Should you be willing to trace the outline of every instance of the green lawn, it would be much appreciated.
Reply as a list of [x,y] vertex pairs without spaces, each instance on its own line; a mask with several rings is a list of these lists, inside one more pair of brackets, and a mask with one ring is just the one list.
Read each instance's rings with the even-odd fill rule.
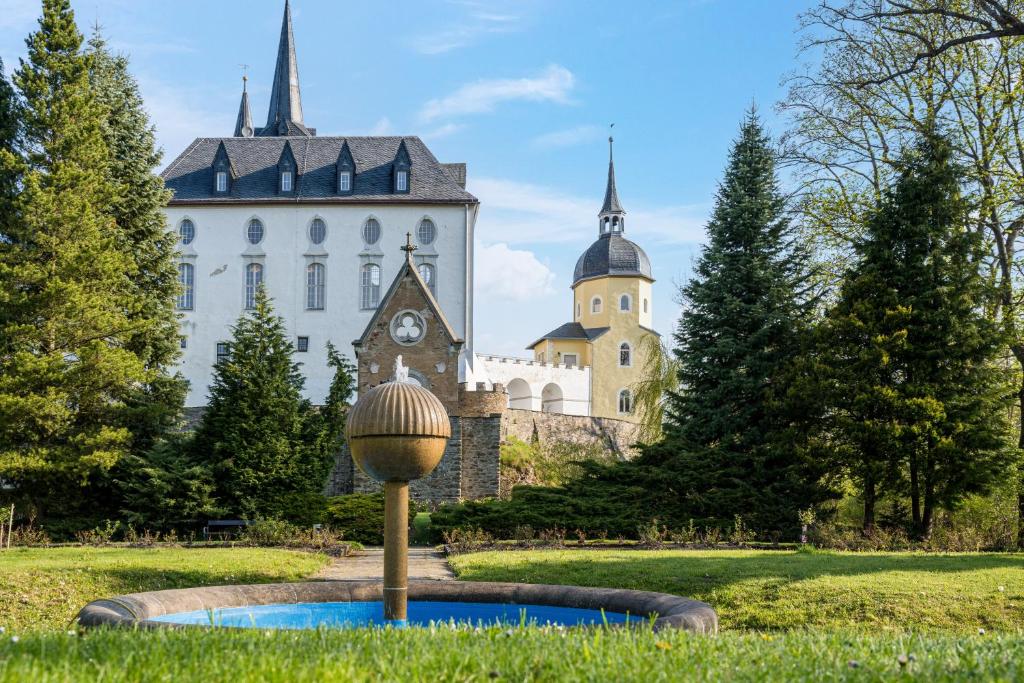
[[981,628],[1010,632],[1024,629],[1024,555],[996,554],[854,553],[775,551],[626,551],[618,550],[491,552],[456,556],[450,561],[460,579],[618,587],[674,593],[708,602],[717,610],[723,630],[748,629],[772,630],[806,627],[905,631],[918,628],[968,634]]
[[10,631],[65,629],[79,609],[91,600],[134,592],[206,585],[252,583],[301,580],[325,565],[329,560],[323,555],[272,549],[238,548],[208,548],[204,549],[164,548],[145,549],[68,547],[47,549],[14,548],[0,552],[0,625]]

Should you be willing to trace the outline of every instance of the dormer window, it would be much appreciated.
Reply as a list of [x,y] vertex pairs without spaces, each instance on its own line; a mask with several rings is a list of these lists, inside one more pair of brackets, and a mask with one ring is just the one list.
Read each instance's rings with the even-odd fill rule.
[[408,192],[408,172],[403,170],[396,171],[395,190],[397,192]]
[[396,154],[393,166],[393,191],[396,193],[408,193],[410,190],[410,177],[411,159],[404,139],[400,144]]
[[289,194],[294,192],[297,182],[296,174],[297,164],[290,143],[286,142],[278,161],[277,167],[279,175],[279,184],[278,191],[282,194]]
[[291,171],[283,171],[281,174],[281,192],[291,192],[293,187],[293,175]]
[[225,145],[221,142],[216,152],[212,166],[214,183],[212,188],[215,194],[224,194],[230,192],[231,177],[234,175],[232,165],[227,153]]
[[227,171],[216,171],[216,192],[226,192],[228,183],[227,182]]
[[337,181],[337,190],[339,194],[351,194],[353,191],[354,183],[355,163],[347,141],[345,141],[342,146],[336,163]]
[[338,177],[338,189],[339,193],[346,193],[351,191],[351,172],[346,170],[347,171],[340,171]]

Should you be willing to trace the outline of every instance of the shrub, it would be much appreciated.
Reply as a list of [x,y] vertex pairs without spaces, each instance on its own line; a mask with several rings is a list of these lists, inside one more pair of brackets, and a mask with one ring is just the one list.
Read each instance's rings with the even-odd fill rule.
[[[351,494],[327,499],[325,521],[331,529],[342,534],[344,538],[367,545],[382,545],[384,526],[384,494],[382,492],[371,494]],[[409,524],[412,524],[418,509],[414,501],[410,501],[409,510]]]
[[360,544],[343,539],[343,534],[329,528],[317,529],[297,526],[281,520],[269,519],[259,519],[247,526],[239,536],[238,542],[243,545],[262,547],[281,547],[317,550],[335,556],[346,556],[350,549]]

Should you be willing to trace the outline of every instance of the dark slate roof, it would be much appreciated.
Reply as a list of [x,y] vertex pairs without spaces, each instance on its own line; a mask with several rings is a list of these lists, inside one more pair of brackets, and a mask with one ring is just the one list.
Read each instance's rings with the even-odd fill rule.
[[250,109],[249,100],[245,83],[247,79],[243,79],[243,90],[239,110],[233,135],[236,137],[251,137],[254,133],[254,127]]
[[268,112],[267,124],[256,133],[263,136],[274,136],[286,133],[290,135],[310,135],[316,133],[304,126],[297,62],[289,1],[286,0]]
[[606,192],[600,215],[611,214],[625,214],[618,197],[615,176],[612,148],[613,139],[609,136],[609,161],[608,176],[606,188]]
[[[171,203],[242,203],[283,201],[325,202],[477,203],[477,199],[463,188],[418,137],[297,137],[254,137],[198,138],[161,173],[166,185],[175,193]],[[285,145],[289,141],[297,163],[297,192],[286,197],[278,195],[277,164]],[[338,196],[336,190],[336,162],[346,140],[356,165],[353,192]],[[214,195],[212,166],[217,149],[222,143],[225,147],[234,175],[227,195]],[[392,190],[392,164],[403,140],[411,160],[409,193],[395,194]]]
[[638,245],[616,233],[606,233],[598,238],[580,257],[575,267],[573,287],[581,281],[593,278],[607,276],[641,276],[653,281],[650,261],[647,255]]
[[570,339],[580,339],[589,341],[593,341],[608,331],[610,327],[590,328],[585,328],[578,322],[566,323],[555,329],[538,339],[526,348],[531,349],[544,340]]

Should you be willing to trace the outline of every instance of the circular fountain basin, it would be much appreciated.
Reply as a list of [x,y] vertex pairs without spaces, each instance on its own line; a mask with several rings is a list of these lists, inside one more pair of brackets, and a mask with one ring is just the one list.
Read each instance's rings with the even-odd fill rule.
[[[383,620],[382,583],[367,581],[322,581],[301,583],[227,586],[155,591],[114,597],[90,602],[77,615],[81,625],[144,628],[236,628],[253,627],[266,629],[353,628],[400,624]],[[679,628],[702,633],[717,632],[717,617],[713,609],[705,603],[667,594],[630,590],[550,585],[449,581],[418,581],[409,583],[409,626],[422,626],[443,623],[493,625],[546,624],[571,627],[607,625],[613,627],[653,623],[654,629]]]

